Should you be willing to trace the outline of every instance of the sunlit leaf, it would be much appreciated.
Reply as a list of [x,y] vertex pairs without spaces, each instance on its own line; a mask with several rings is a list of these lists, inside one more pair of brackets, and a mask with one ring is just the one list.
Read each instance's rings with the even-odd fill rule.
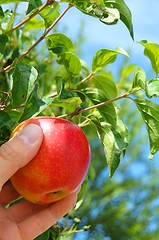
[[122,70],[121,74],[124,79],[128,79],[127,78],[130,74],[135,72],[136,68],[136,64],[129,64],[131,65],[124,66],[124,68]]
[[150,151],[149,158],[152,159],[154,154],[159,150],[159,112],[159,105],[154,103],[149,100],[143,99],[137,99],[133,101],[136,103],[136,104],[139,110],[146,125],[148,133],[150,144]]
[[1,20],[0,25],[0,29],[2,32],[3,33],[4,33],[10,30],[11,29],[14,22],[14,18],[15,16],[12,10],[7,10],[4,12],[4,16]]
[[120,18],[120,14],[118,10],[113,8],[114,9],[110,8],[106,8],[105,10],[106,14],[101,18],[100,17],[100,21],[104,23],[109,25],[116,24]]
[[138,68],[135,73],[134,76],[133,80],[132,89],[136,88],[140,88],[144,90],[145,91],[147,87],[146,79],[146,75],[144,70],[142,68]]
[[127,145],[122,135],[115,129],[113,129],[111,125],[107,124],[104,122],[100,122],[96,117],[92,116],[90,118],[93,123],[95,124],[99,138],[103,146],[105,154],[108,167],[109,171],[109,176],[112,177],[120,162],[121,155],[125,153]]
[[20,2],[28,2],[30,0],[0,0],[0,4],[5,4],[12,3],[15,2],[13,3]]
[[49,50],[56,54],[60,54],[66,52],[67,52],[73,49],[73,44],[70,38],[69,38],[65,35],[61,33],[54,33],[54,34],[47,36],[46,39],[47,45]]
[[59,15],[59,9],[60,5],[58,4],[54,4],[56,5],[50,5],[45,8],[40,12],[40,16],[44,19],[46,29],[47,28],[48,28]]
[[124,0],[104,0],[106,6],[113,8],[115,8],[119,11],[120,15],[120,17],[121,21],[125,24],[129,31],[132,38],[134,38],[133,28],[132,19],[132,15],[130,10],[126,4]]
[[128,57],[128,55],[126,51],[124,49],[120,48],[115,50],[106,49],[102,49],[98,50],[94,56],[92,63],[92,71],[95,72],[99,71],[100,70],[107,65],[114,62],[115,61],[118,54],[120,54],[124,55]]
[[29,20],[25,25],[25,29],[26,31],[29,30],[34,30],[43,29],[44,27],[44,22],[43,21],[38,19],[35,17],[31,19],[30,18],[30,22]]
[[147,83],[147,89],[146,93],[149,98],[155,97],[159,97],[159,79],[157,78],[155,78],[153,79]]
[[28,4],[27,14],[28,14],[33,10],[41,6],[42,5],[42,1],[40,0],[29,0],[29,6]]
[[148,42],[144,40],[139,42],[139,43],[145,47],[144,52],[145,56],[147,56],[151,62],[151,63],[153,70],[157,73],[155,74],[159,74],[159,44],[151,42]]
[[106,6],[105,5],[103,0],[97,1],[90,1],[86,0],[82,1],[74,0],[70,0],[66,2],[68,2],[70,3],[84,13],[93,16],[91,17],[95,17],[102,21],[103,23],[108,24],[116,24],[119,19],[120,15],[119,16],[119,11],[116,9],[109,8]]
[[64,99],[60,99],[56,98],[53,100],[53,105],[56,106],[62,107],[63,109],[69,113],[70,113],[74,112],[77,108],[78,107],[79,107],[82,102],[80,98],[81,97],[72,97],[74,96]]
[[[96,88],[84,88],[86,89],[82,89],[81,92],[82,93],[86,95],[94,105],[99,104],[103,102],[109,101],[105,93],[106,92]],[[98,110],[103,117],[104,117],[107,122],[113,125],[116,125],[116,111],[114,107],[113,103],[108,103],[110,104],[104,104],[106,105],[97,108],[97,112]]]
[[111,99],[116,97],[117,95],[117,91],[116,86],[113,80],[109,78],[108,78],[105,76],[100,75],[92,77],[92,81],[96,87],[97,88],[105,92],[105,97],[106,95],[108,99]]
[[74,76],[78,75],[81,69],[81,64],[80,60],[76,54],[69,52],[65,52],[61,54],[60,54],[58,58],[58,63],[62,64],[60,63],[64,64],[64,65],[66,69],[70,74]]

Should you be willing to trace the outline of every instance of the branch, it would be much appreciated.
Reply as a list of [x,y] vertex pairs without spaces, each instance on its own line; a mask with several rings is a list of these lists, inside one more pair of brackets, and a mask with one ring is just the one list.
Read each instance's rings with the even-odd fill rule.
[[28,21],[30,20],[35,16],[41,12],[46,6],[56,3],[55,1],[51,0],[47,0],[46,3],[45,3],[41,6],[34,12],[29,16],[27,17],[22,21],[15,26],[10,30],[6,33],[9,34],[11,34],[13,32],[17,29],[21,27],[23,25]]
[[[51,24],[49,28],[46,29],[46,30],[40,38],[25,52],[18,58],[18,62],[19,61],[25,57],[28,53],[32,51],[32,49],[34,49],[46,36],[53,28],[60,20],[72,6],[70,3],[66,8],[55,21]],[[0,72],[1,73],[6,73],[10,71],[12,67],[12,64],[9,65]]]
[[89,107],[82,109],[80,108],[82,107],[77,107],[74,112],[67,114],[65,114],[58,117],[60,118],[69,117],[69,120],[73,117],[87,111],[95,109],[111,103],[115,101],[119,100],[123,98],[127,98],[126,97],[130,98],[129,96],[130,92],[129,91],[121,95],[116,97],[117,98],[113,98],[104,102],[98,103],[100,104],[93,105]]
[[94,74],[94,72],[91,72],[89,75],[76,84],[76,86],[78,86],[86,81],[91,78]]
[[123,94],[119,96],[118,96],[115,98],[113,98],[104,102],[91,106],[83,109],[81,109],[80,113],[88,111],[93,109],[98,108],[111,103],[120,99],[128,97],[129,93],[130,92],[127,92]]

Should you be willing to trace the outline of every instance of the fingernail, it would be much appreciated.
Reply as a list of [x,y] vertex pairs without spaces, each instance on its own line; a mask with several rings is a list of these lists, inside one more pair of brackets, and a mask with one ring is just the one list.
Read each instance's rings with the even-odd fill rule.
[[17,135],[20,139],[21,139],[27,144],[34,144],[39,141],[39,137],[41,140],[42,136],[42,131],[40,127],[41,126],[39,126],[35,124],[29,124],[23,128]]

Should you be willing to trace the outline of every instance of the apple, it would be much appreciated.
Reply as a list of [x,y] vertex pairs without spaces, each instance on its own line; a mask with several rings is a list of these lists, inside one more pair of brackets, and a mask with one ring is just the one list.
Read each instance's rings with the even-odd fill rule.
[[79,126],[72,122],[67,120],[55,117],[51,117],[41,116],[26,120],[18,125],[14,131],[13,135],[17,134],[23,127],[30,123],[36,124],[40,126],[43,132],[43,140],[39,150],[36,156],[26,165],[17,171],[11,178],[11,182],[15,189],[22,197],[31,202],[37,204],[48,204],[59,200],[64,198],[78,189],[82,183],[86,176],[89,167],[90,161],[90,147],[86,136]]

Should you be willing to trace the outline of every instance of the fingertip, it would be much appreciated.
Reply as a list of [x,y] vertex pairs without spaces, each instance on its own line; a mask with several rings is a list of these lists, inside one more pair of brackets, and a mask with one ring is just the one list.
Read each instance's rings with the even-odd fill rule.
[[28,124],[28,125],[18,132],[18,129],[17,131],[17,135],[15,132],[15,135],[7,142],[3,144],[0,148],[0,189],[3,185],[17,170],[25,165],[34,158],[38,151],[42,142],[43,137],[43,133],[41,128],[37,125],[33,124]]
[[29,124],[27,125],[19,132],[18,133],[16,136],[21,139],[24,143],[28,144],[32,144],[34,145],[38,143],[40,144],[42,140],[43,134],[42,130],[40,126],[35,124]]

